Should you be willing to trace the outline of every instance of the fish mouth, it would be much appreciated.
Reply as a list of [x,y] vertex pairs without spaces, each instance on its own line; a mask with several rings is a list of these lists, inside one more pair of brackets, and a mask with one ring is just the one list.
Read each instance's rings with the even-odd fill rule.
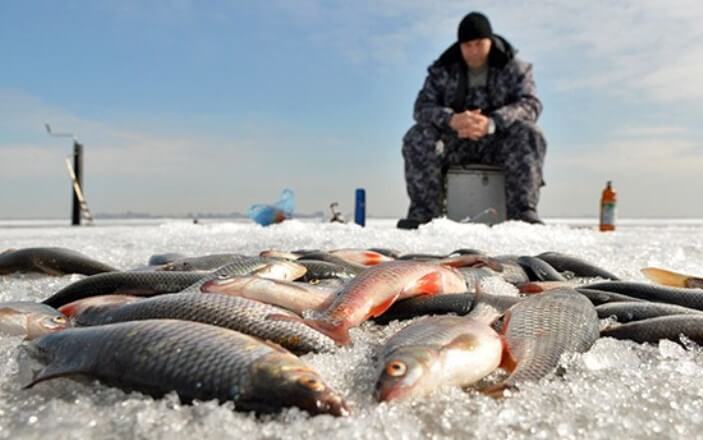
[[345,417],[350,415],[351,411],[347,403],[340,397],[331,393],[324,396],[321,396],[313,401],[313,408],[306,408],[310,413],[315,415],[322,414],[329,414],[338,417]]
[[384,386],[383,384],[379,383],[376,388],[374,395],[375,399],[379,402],[388,402],[394,400],[403,399],[408,395],[409,389],[405,387],[389,386]]

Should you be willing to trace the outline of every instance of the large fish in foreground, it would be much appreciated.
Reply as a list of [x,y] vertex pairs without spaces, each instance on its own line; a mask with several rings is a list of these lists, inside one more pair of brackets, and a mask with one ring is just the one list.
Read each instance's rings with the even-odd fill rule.
[[234,331],[200,323],[171,320],[147,320],[94,327],[71,329],[38,338],[29,345],[29,352],[47,365],[27,387],[31,387],[42,381],[59,377],[86,376],[129,390],[141,391],[156,397],[175,391],[183,401],[206,400],[233,401],[236,409],[263,412],[274,412],[286,407],[295,406],[314,414],[331,414],[337,416],[348,414],[347,406],[339,395],[322,381],[318,374],[297,357],[280,347]]
[[88,275],[118,270],[112,267],[73,250],[59,247],[36,247],[38,248],[10,249],[0,253],[0,275],[9,274],[16,272],[36,272],[56,276],[74,273]]
[[443,293],[460,293],[465,291],[466,285],[461,275],[454,269],[431,263],[407,261],[393,261],[368,268],[346,284],[329,306],[319,313],[314,313],[304,322],[311,327],[329,336],[342,345],[350,344],[349,329],[358,325],[370,318],[379,316],[398,300],[420,295],[431,295]]
[[121,322],[154,319],[178,319],[214,325],[237,331],[277,343],[290,350],[299,353],[330,351],[336,347],[330,338],[299,322],[273,320],[265,319],[272,314],[285,314],[297,316],[283,309],[248,299],[217,294],[177,293],[154,297],[131,303],[90,307],[71,317],[76,326],[93,326]]
[[537,381],[555,369],[563,352],[586,352],[599,337],[599,320],[593,304],[585,297],[572,289],[558,289],[530,297],[517,303],[507,311],[497,326],[505,340],[506,350],[503,357],[502,366],[511,373],[505,381],[486,390],[490,394],[499,394],[502,390],[516,386],[525,381]]
[[475,383],[495,370],[500,363],[503,350],[503,344],[498,334],[486,323],[456,316],[436,316],[421,319],[404,328],[389,339],[383,348],[382,361],[382,368],[376,384],[376,397],[380,402],[420,396],[428,393],[442,385],[467,386]]

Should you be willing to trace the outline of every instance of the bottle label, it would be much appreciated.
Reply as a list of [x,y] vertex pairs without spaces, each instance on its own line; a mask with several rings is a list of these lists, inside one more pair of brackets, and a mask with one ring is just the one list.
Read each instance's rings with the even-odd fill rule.
[[615,225],[616,207],[615,203],[603,203],[601,211],[601,224]]

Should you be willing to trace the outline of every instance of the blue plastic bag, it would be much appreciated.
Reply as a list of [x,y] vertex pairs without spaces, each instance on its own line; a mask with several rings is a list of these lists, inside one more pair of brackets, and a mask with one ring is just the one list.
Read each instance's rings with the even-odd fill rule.
[[288,189],[284,189],[279,200],[275,203],[271,205],[267,204],[256,204],[251,206],[248,213],[249,217],[259,225],[266,226],[276,223],[280,223],[286,219],[292,218],[294,210],[294,194],[292,190]]

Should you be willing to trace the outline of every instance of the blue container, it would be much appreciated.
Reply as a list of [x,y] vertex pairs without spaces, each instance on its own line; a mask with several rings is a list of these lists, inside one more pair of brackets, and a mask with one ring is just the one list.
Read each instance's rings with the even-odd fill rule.
[[361,226],[365,226],[366,212],[365,206],[366,204],[365,190],[362,188],[358,188],[360,189],[356,189],[355,196],[355,223]]

